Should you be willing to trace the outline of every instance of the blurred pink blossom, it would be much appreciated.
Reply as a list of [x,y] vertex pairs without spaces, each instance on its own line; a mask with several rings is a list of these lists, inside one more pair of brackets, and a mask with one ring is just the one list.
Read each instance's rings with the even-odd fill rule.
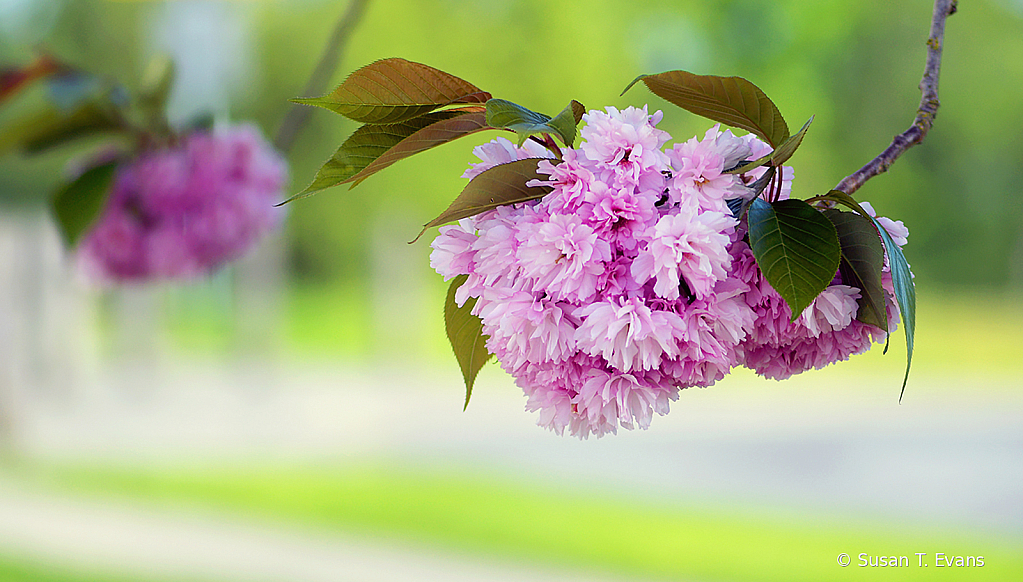
[[280,201],[287,177],[287,163],[271,147],[253,125],[241,125],[187,134],[174,146],[148,151],[117,167],[106,208],[78,246],[78,256],[86,273],[99,280],[118,283],[191,278],[208,273],[239,257],[282,221],[284,210],[273,205]]

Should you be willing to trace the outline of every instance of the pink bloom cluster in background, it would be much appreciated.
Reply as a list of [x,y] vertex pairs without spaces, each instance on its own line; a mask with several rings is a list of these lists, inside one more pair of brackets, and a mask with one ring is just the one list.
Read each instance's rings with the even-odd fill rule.
[[[488,348],[527,394],[527,410],[539,411],[539,424],[561,434],[566,430],[582,438],[636,427],[647,428],[654,413],[665,414],[681,388],[712,385],[736,366],[745,365],[765,376],[779,379],[863,352],[887,333],[855,320],[859,290],[836,281],[792,324],[788,306],[759,273],[741,227],[728,209],[726,200],[753,196],[747,185],[764,173],[763,167],[740,177],[723,172],[740,161],[764,156],[771,148],[751,135],[737,137],[715,125],[704,136],[664,149],[671,136],[656,127],[662,115],[631,107],[622,111],[611,107],[585,114],[580,148],[563,150],[563,162],[541,161],[538,168],[553,191],[540,200],[492,210],[441,228],[432,246],[431,264],[446,280],[465,273],[469,277],[456,293],[457,303],[478,297],[473,311],[483,322]],[[491,167],[524,158],[551,157],[547,150],[528,140],[521,149],[502,138],[473,150],[481,160],[463,175],[470,178]],[[909,233],[900,223],[879,219],[901,245]],[[782,198],[791,191],[792,168],[784,168]],[[887,304],[892,331],[898,318],[898,308],[889,296]],[[892,293],[890,274],[885,273],[885,291]]]
[[96,279],[117,282],[139,282],[158,279],[181,279],[206,274],[244,253],[281,221],[283,210],[273,205],[280,201],[287,176],[287,164],[252,125],[240,125],[193,133],[182,137],[176,146],[146,152],[117,168],[107,206],[79,247],[79,256],[85,271]]

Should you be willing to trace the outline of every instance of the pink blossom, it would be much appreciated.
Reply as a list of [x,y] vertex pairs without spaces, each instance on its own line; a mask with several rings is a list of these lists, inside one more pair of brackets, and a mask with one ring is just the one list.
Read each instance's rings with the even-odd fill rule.
[[606,107],[607,113],[591,111],[583,116],[586,125],[580,132],[585,141],[581,146],[582,153],[590,160],[598,163],[598,167],[612,171],[603,180],[614,176],[624,183],[638,182],[643,172],[659,172],[667,166],[666,159],[660,148],[671,138],[668,133],[654,128],[663,116],[660,111],[650,116],[645,105],[642,109],[629,107],[621,111],[613,107]]
[[751,148],[744,140],[732,136],[731,132],[720,133],[718,125],[707,131],[704,141],[698,141],[693,138],[682,144],[677,144],[667,152],[673,171],[671,196],[674,204],[688,198],[696,198],[702,208],[724,213],[728,211],[725,201],[732,198],[746,197],[748,189],[736,175],[722,173],[727,169],[750,154]]
[[498,290],[493,291],[487,290],[479,300],[478,314],[484,323],[486,334],[490,336],[488,347],[493,353],[501,355],[503,360],[511,367],[516,368],[528,362],[540,363],[565,360],[576,353],[575,339],[576,323],[572,314],[575,308],[569,304],[536,297],[532,294],[524,291]]
[[635,427],[648,429],[654,412],[663,415],[669,413],[669,402],[677,399],[679,389],[663,381],[658,372],[634,373],[609,372],[598,368],[591,368],[586,374],[577,394],[573,399],[577,413],[585,422],[572,427],[579,437],[584,438],[592,434],[598,437],[608,433],[616,434],[618,426],[631,430]]
[[705,297],[710,293],[715,282],[724,278],[731,258],[727,251],[731,232],[736,223],[735,219],[720,212],[698,212],[691,203],[682,206],[677,214],[663,216],[655,225],[650,242],[639,254],[632,266],[632,275],[640,284],[654,278],[654,292],[667,299],[676,299],[680,296],[679,287],[683,277],[690,291],[697,297]]
[[580,350],[591,355],[603,357],[611,366],[624,372],[655,369],[660,365],[662,356],[669,358],[675,357],[681,354],[678,339],[686,331],[682,319],[675,313],[664,311],[652,311],[639,297],[619,300],[594,302],[579,309],[575,315],[583,321],[576,333],[576,340]]
[[877,221],[888,233],[892,238],[893,242],[900,247],[906,245],[908,241],[909,230],[905,226],[902,221],[895,221],[883,216],[878,217],[875,210],[869,202],[863,201],[859,201],[860,205],[870,216],[875,217]]
[[447,280],[461,274],[467,273],[472,270],[475,254],[472,245],[478,238],[474,232],[473,221],[469,219],[462,219],[455,225],[440,227],[439,234],[431,244],[433,251],[430,256],[430,265]]
[[655,205],[659,196],[654,192],[638,191],[632,187],[610,187],[600,181],[592,185],[585,198],[587,203],[578,213],[603,236],[614,242],[623,249],[631,251],[636,249],[639,237],[658,219],[659,215]]
[[517,208],[510,206],[503,206],[479,216],[477,221],[478,237],[472,246],[475,253],[475,272],[482,276],[482,283],[487,286],[511,286],[517,281],[521,268],[516,258],[519,246],[517,237],[520,230],[528,225],[543,222],[547,216],[537,212],[530,205]]
[[196,132],[183,137],[179,145],[147,152],[117,168],[106,209],[81,242],[77,253],[85,269],[98,278],[116,282],[138,282],[154,279],[190,278],[207,273],[238,257],[281,222],[284,210],[273,206],[279,201],[286,179],[286,164],[253,126],[221,127],[210,133]]
[[502,368],[511,374],[527,396],[526,411],[539,411],[538,425],[550,429],[560,436],[567,427],[571,433],[583,438],[590,433],[589,425],[587,419],[579,414],[577,405],[574,401],[588,371],[603,365],[596,359],[577,352],[574,356],[567,360],[555,362],[536,363],[530,362],[518,367],[512,367],[501,361]]
[[799,321],[807,330],[810,335],[816,338],[825,333],[845,329],[855,318],[858,308],[857,301],[860,297],[860,289],[844,285],[832,285],[821,292],[800,316]]
[[[528,183],[552,189],[540,200],[499,207],[440,230],[430,262],[444,276],[468,275],[454,296],[459,304],[476,297],[473,312],[481,318],[488,348],[525,393],[527,410],[539,412],[538,424],[562,435],[565,431],[582,438],[649,426],[654,413],[665,414],[681,388],[712,385],[735,367],[743,364],[768,377],[781,378],[842,359],[865,350],[887,333],[855,320],[860,290],[834,282],[793,322],[785,302],[764,279],[746,242],[742,227],[727,209],[727,199],[750,195],[747,186],[767,170],[761,167],[740,177],[722,173],[742,160],[760,157],[772,149],[752,136],[737,137],[714,126],[699,140],[693,139],[662,153],[668,134],[655,128],[661,114],[648,115],[645,108],[588,112],[579,149],[564,148],[561,161],[543,160],[537,170],[549,178]],[[539,154],[498,139],[475,150],[483,161],[468,172]],[[898,319],[889,272],[882,273],[891,330]],[[791,189],[792,170],[784,167],[781,198]],[[904,234],[901,223],[888,222],[893,237]]]
[[[549,180],[529,182],[528,186],[544,186],[553,187],[554,191],[544,199],[551,212],[570,213],[581,207],[595,181],[594,173],[581,163],[576,150],[565,148],[562,153],[563,157],[562,162],[555,165],[546,160],[539,162],[537,172],[541,174],[546,174],[550,176]],[[595,182],[600,185],[607,186],[600,182]]]
[[592,228],[582,223],[580,219],[571,215],[551,215],[549,221],[531,225],[519,231],[519,247],[517,255],[524,275],[534,280],[533,291],[544,291],[557,298],[585,302],[593,298],[597,291],[596,285],[604,269],[603,263],[611,259],[610,243],[599,238]]
[[483,172],[498,165],[528,158],[549,158],[553,156],[547,148],[531,140],[526,140],[522,147],[518,147],[504,137],[499,138],[475,147],[472,152],[482,161],[472,165],[462,174],[462,178],[471,179]]

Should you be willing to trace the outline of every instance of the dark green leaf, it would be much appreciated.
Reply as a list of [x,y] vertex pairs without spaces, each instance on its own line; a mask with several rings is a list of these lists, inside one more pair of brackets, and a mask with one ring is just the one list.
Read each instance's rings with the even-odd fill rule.
[[796,134],[786,139],[771,155],[771,165],[776,166],[780,166],[792,156],[801,143],[810,125],[814,119],[813,115]]
[[448,291],[444,309],[445,325],[448,338],[462,373],[466,388],[464,410],[468,406],[474,383],[480,369],[484,366],[491,356],[486,347],[486,341],[490,338],[482,334],[482,322],[479,317],[471,313],[477,299],[473,297],[467,299],[460,308],[455,301],[456,290],[467,280],[467,275],[459,275],[453,279]]
[[888,331],[887,316],[881,278],[884,261],[884,248],[874,226],[870,221],[855,213],[829,209],[824,211],[824,215],[834,224],[840,240],[842,256],[839,270],[844,284],[858,288],[861,295],[858,301],[857,319],[862,322]]
[[465,218],[500,206],[538,199],[550,192],[552,188],[544,186],[530,187],[525,185],[532,180],[544,180],[548,176],[537,173],[537,167],[542,158],[530,158],[499,165],[485,171],[473,178],[465,188],[444,213],[426,224],[416,240],[429,228]]
[[758,198],[753,201],[748,212],[750,246],[762,273],[770,284],[789,305],[793,322],[831,282],[839,268],[841,249],[836,229],[826,217],[803,201],[793,199],[778,201],[772,204]]
[[[849,208],[873,224],[875,219],[851,196],[840,190],[831,190],[826,194],[816,196],[807,200],[807,203],[815,205],[819,202],[825,202],[833,204],[840,204]],[[886,335],[886,341],[883,353],[887,354],[889,338]],[[880,237],[880,233],[876,233]]]
[[910,370],[914,345],[916,314],[916,305],[915,288],[909,266],[901,250],[894,242],[888,233],[875,218],[869,215],[851,195],[838,190],[832,190],[826,194],[815,197],[809,201],[828,201],[842,204],[853,209],[858,213],[871,221],[885,246],[890,270],[892,275],[895,294],[903,321],[907,345],[907,366],[900,396],[900,403],[907,383]]
[[359,122],[379,124],[393,124],[412,119],[446,105],[458,103],[484,103],[491,98],[490,94],[459,78],[429,66],[397,58],[379,60],[357,70],[332,92],[320,98],[294,99],[295,102],[323,107]]
[[19,100],[20,108],[0,130],[0,153],[16,149],[29,153],[35,153],[94,134],[126,131],[123,121],[124,110],[128,104],[124,97],[124,88],[107,79],[65,67],[61,65],[56,72],[47,75],[42,83],[37,86],[39,92]]
[[117,163],[112,162],[89,169],[76,179],[56,192],[52,201],[52,208],[65,243],[69,247],[75,246],[81,237],[95,221],[105,207]]
[[495,128],[512,130],[518,134],[520,146],[531,135],[549,133],[557,135],[565,145],[572,147],[576,134],[576,126],[584,108],[579,102],[573,101],[553,119],[545,114],[532,111],[509,101],[501,99],[491,99],[486,104],[486,118],[488,125]]
[[77,139],[98,134],[120,132],[123,128],[118,115],[111,107],[96,103],[88,103],[67,115],[56,109],[51,107],[20,119],[3,128],[0,134],[0,153],[14,149],[20,149],[28,153],[36,153],[71,142]]
[[324,189],[346,183],[357,184],[371,175],[402,159],[466,135],[487,129],[483,107],[468,107],[430,113],[401,123],[384,125],[368,124],[356,130],[321,168],[310,185],[300,193],[288,199],[285,203],[309,196]]
[[907,367],[900,395],[900,403],[904,393],[910,370],[914,346],[916,315],[916,304],[915,287],[909,266],[902,251],[876,219],[871,218],[885,245],[895,293],[903,321],[907,346]]
[[45,84],[50,102],[64,113],[68,114],[90,103],[109,107],[113,109],[124,109],[129,106],[128,91],[121,85],[109,79],[78,70],[63,70],[59,73],[51,76],[47,79]]
[[748,131],[760,137],[775,149],[789,137],[789,130],[778,108],[757,86],[740,77],[701,76],[684,71],[670,71],[654,75],[642,75],[632,82],[625,91],[641,80],[655,94],[676,105],[703,117]]

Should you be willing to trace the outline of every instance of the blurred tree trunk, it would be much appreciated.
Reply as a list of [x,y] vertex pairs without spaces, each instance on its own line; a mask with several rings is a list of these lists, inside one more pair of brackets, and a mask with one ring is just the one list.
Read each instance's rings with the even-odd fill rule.
[[33,409],[42,406],[66,406],[85,383],[90,369],[94,370],[97,357],[94,317],[94,296],[74,283],[59,236],[44,208],[16,211],[0,211],[0,264],[5,265],[0,281],[0,415],[0,438],[6,438],[9,444],[15,444],[20,425],[27,421]]

